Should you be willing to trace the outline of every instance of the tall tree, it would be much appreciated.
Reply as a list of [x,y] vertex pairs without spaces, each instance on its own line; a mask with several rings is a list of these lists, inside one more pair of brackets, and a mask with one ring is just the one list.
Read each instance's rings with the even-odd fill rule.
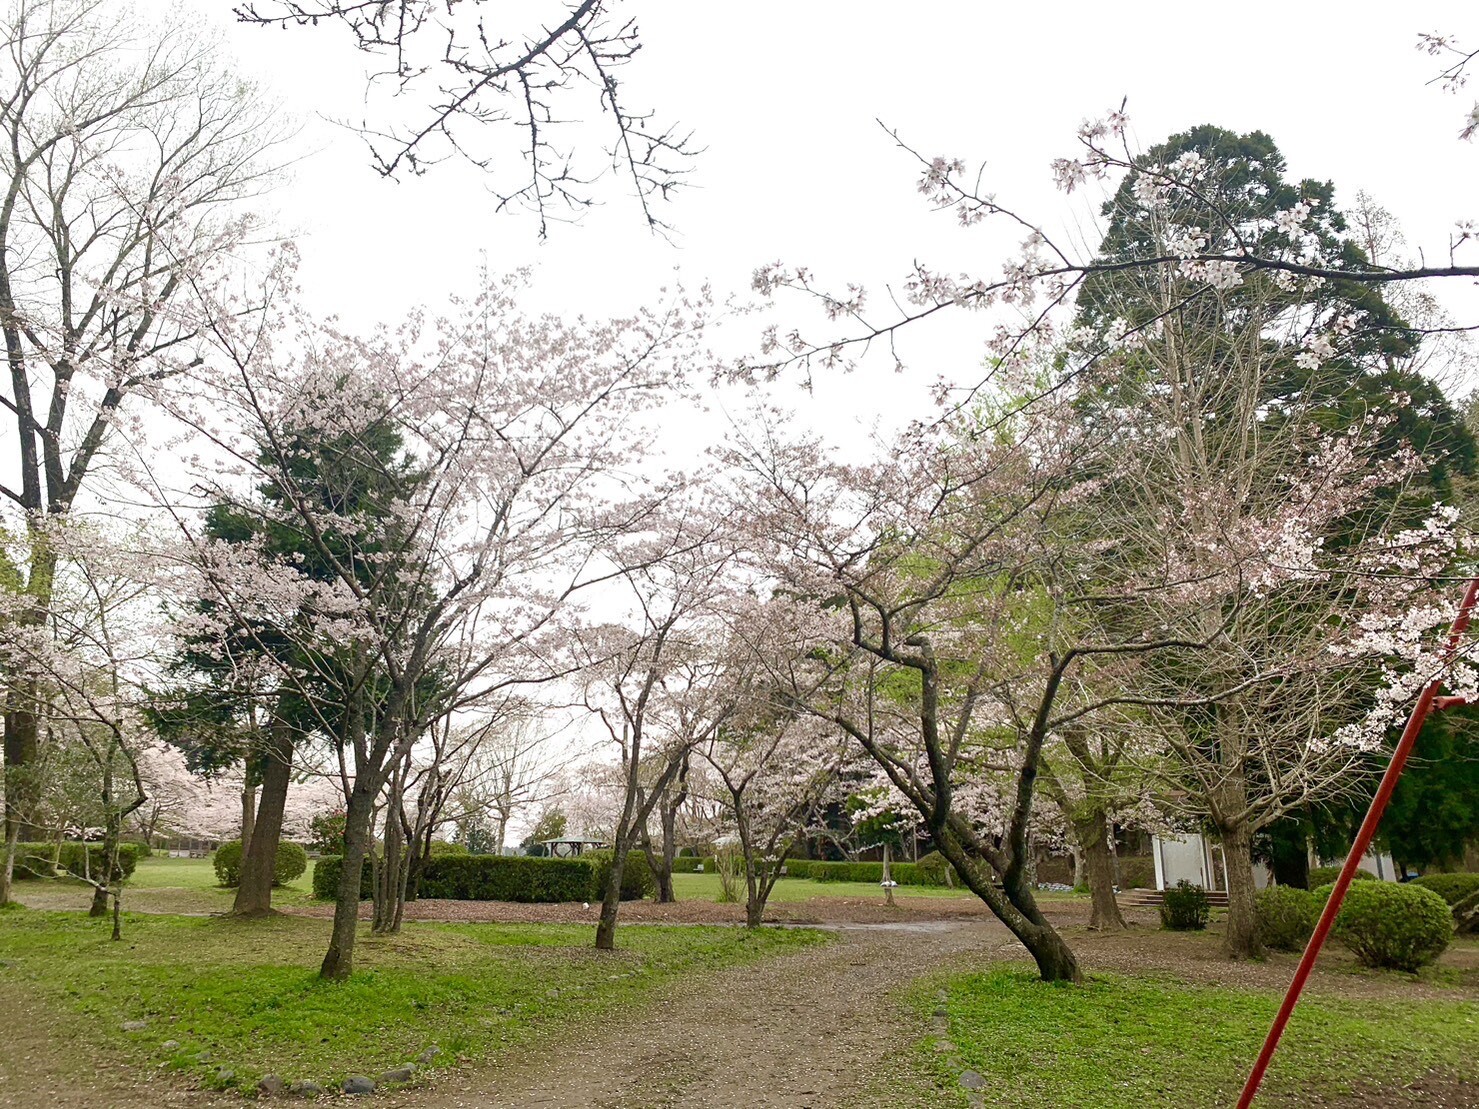
[[[279,129],[258,91],[235,75],[211,42],[180,22],[154,28],[103,0],[10,0],[0,18],[0,327],[8,367],[0,402],[13,425],[15,487],[0,486],[27,540],[19,588],[28,603],[8,618],[19,627],[45,627],[51,606],[59,557],[48,540],[48,521],[68,514],[91,479],[117,425],[128,418],[134,398],[152,396],[194,360],[201,321],[189,298],[192,283],[209,281],[224,256],[244,241],[254,226],[241,206],[265,186]],[[44,705],[37,684],[24,674],[9,674],[6,687],[5,754],[7,767],[21,770],[35,758]],[[26,800],[22,775],[8,795],[23,807]]]

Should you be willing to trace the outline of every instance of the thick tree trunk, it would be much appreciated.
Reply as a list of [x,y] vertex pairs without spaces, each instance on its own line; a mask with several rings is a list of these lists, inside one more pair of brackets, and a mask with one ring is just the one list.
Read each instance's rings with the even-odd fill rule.
[[353,972],[353,953],[360,900],[361,881],[375,799],[357,782],[351,793],[346,812],[343,859],[330,944],[321,966],[320,977],[327,979],[345,979]]
[[293,739],[290,729],[284,724],[275,721],[268,731],[261,785],[260,800],[256,808],[250,838],[245,840],[239,885],[233,907],[234,914],[247,917],[257,917],[272,914],[271,896],[275,874],[275,861],[280,840],[286,799],[291,782]]
[[1082,976],[1072,950],[1040,912],[1030,891],[1022,883],[1019,877],[1003,876],[1003,887],[999,891],[990,878],[995,872],[984,863],[968,855],[958,841],[943,828],[934,828],[936,847],[952,864],[962,880],[1012,932],[1034,958],[1042,981],[1081,982]]
[[4,724],[4,757],[6,780],[5,830],[7,838],[13,829],[19,841],[28,842],[39,839],[40,831],[30,820],[38,793],[37,784],[30,777],[37,761],[39,728],[38,716],[31,710],[37,691],[35,681],[17,681],[8,693]]
[[1101,810],[1094,812],[1073,825],[1091,896],[1091,916],[1089,926],[1092,930],[1111,931],[1124,929],[1126,924],[1117,903],[1114,887],[1113,860],[1108,841],[1108,823],[1105,813]]
[[1264,953],[1257,930],[1251,835],[1246,825],[1240,824],[1234,827],[1219,829],[1225,862],[1228,902],[1227,926],[1224,941],[1224,951],[1229,957],[1237,959],[1259,957]]

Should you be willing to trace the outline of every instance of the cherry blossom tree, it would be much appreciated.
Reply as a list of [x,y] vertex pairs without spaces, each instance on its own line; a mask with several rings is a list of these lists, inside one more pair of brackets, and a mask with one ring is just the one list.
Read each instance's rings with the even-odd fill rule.
[[[268,184],[280,128],[270,105],[224,61],[214,43],[180,22],[155,28],[101,0],[10,0],[0,16],[0,325],[8,368],[0,403],[13,422],[15,486],[0,486],[28,546],[16,562],[19,593],[30,602],[7,615],[8,629],[47,626],[58,569],[56,552],[47,544],[48,522],[69,513],[109,450],[118,426],[136,419],[135,401],[167,387],[194,358],[201,321],[189,295],[192,283],[212,280],[223,258],[249,238],[255,225],[243,207]],[[24,675],[8,676],[4,748],[7,768],[20,772],[35,756],[46,707]],[[25,804],[21,775],[7,792],[11,804]]]
[[[330,573],[321,575],[251,544],[214,544],[187,514],[177,514],[205,587],[213,592],[219,615],[239,627],[287,630],[299,644],[290,662],[269,651],[283,681],[294,683],[339,759],[347,813],[343,873],[324,977],[348,975],[371,822],[394,775],[426,731],[449,715],[473,710],[513,687],[554,680],[568,672],[559,617],[575,597],[603,578],[593,555],[632,522],[606,506],[605,476],[640,457],[633,418],[652,405],[671,401],[689,369],[703,368],[695,346],[706,308],[679,296],[662,309],[604,324],[524,317],[514,306],[517,282],[495,284],[432,325],[416,315],[400,330],[362,338],[334,333],[287,311],[213,332],[225,372],[202,375],[200,399],[178,410],[228,466],[215,470],[243,484],[270,485],[277,493],[256,506],[266,524],[298,533]],[[203,473],[201,482],[218,501],[229,491]],[[268,299],[288,285],[284,271],[275,272]],[[395,440],[389,451],[374,445],[385,435]]]

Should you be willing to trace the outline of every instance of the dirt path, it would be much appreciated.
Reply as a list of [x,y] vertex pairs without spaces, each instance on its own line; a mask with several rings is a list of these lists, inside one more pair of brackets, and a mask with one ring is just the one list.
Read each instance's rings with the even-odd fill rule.
[[998,923],[950,922],[839,926],[839,942],[756,965],[723,971],[688,990],[675,990],[645,1014],[598,1031],[577,1042],[543,1046],[541,1050],[439,1081],[435,1090],[407,1097],[403,1103],[430,1109],[581,1106],[596,1109],[658,1109],[752,1107],[827,1107],[874,1104],[896,1106],[909,1100],[902,1090],[873,1095],[891,1081],[885,1045],[911,1041],[928,1030],[911,1022],[890,992],[942,967],[961,969],[980,959],[1000,958],[1011,937]]

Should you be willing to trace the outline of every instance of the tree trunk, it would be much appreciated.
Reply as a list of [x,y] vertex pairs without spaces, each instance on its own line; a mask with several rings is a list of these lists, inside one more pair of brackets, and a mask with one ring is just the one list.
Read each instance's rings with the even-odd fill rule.
[[268,728],[260,798],[255,813],[249,838],[245,839],[239,884],[232,913],[247,917],[257,917],[272,914],[271,896],[275,875],[275,859],[280,840],[286,799],[291,782],[291,768],[293,753],[293,737],[286,724],[276,721]]
[[1034,958],[1042,981],[1082,982],[1082,976],[1071,948],[1041,914],[1030,891],[1016,877],[1009,881],[1003,876],[1003,887],[999,891],[991,880],[992,869],[966,853],[960,843],[941,826],[933,830],[937,849],[949,860],[962,880],[1012,932]]
[[1257,930],[1251,839],[1251,833],[1245,824],[1238,824],[1233,828],[1219,828],[1225,863],[1228,904],[1227,924],[1223,949],[1229,957],[1236,959],[1260,957],[1264,952]]
[[249,768],[245,771],[241,798],[242,812],[240,837],[243,848],[243,860],[254,833],[256,816],[256,786],[251,783],[251,772]]
[[5,829],[5,851],[3,869],[0,869],[0,909],[11,903],[15,858],[18,846],[20,828],[18,823]]
[[346,979],[352,973],[353,953],[360,900],[362,874],[375,798],[357,781],[351,793],[346,812],[343,859],[330,944],[321,966],[320,977],[327,979]]
[[1105,813],[1101,810],[1095,810],[1084,819],[1075,821],[1073,826],[1091,895],[1091,916],[1089,926],[1092,930],[1111,931],[1124,929],[1126,924],[1117,903],[1114,887],[1113,860],[1108,842],[1108,825]]
[[595,943],[597,950],[614,950],[614,940],[620,904],[621,884],[626,858],[630,848],[630,837],[618,837],[613,849],[613,860],[603,898]]
[[29,820],[38,792],[35,782],[31,781],[31,773],[37,761],[39,726],[37,715],[31,708],[37,691],[35,681],[25,680],[14,683],[9,693],[4,720],[4,759],[6,778],[5,830],[7,837],[14,831],[18,841],[27,842],[39,839],[39,829]]

